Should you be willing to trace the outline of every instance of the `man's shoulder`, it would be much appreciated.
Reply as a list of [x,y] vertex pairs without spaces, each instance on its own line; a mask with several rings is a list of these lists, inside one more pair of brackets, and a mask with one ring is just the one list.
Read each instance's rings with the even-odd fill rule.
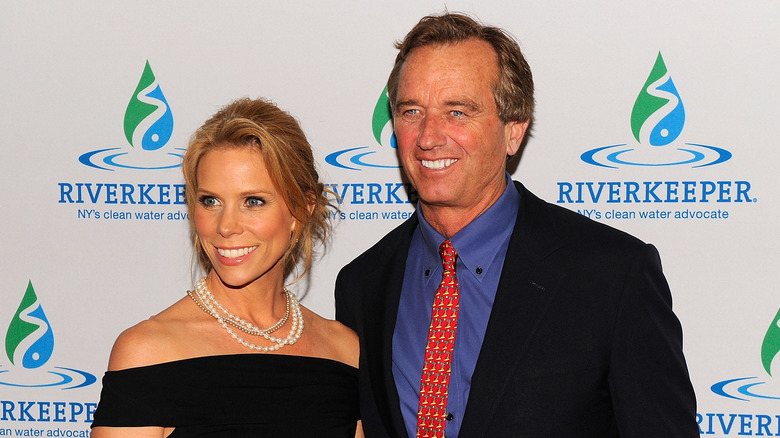
[[538,197],[523,187],[522,184],[516,183],[523,197],[523,207],[528,210],[519,214],[528,218],[528,222],[536,226],[548,228],[553,234],[570,243],[576,242],[587,245],[592,244],[598,244],[603,247],[608,244],[635,246],[644,246],[645,242],[626,232],[606,224],[591,219],[586,216],[559,205],[548,202]]

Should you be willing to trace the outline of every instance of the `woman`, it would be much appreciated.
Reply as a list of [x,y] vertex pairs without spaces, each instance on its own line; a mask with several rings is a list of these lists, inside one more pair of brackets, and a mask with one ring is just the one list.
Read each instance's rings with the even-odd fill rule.
[[222,108],[194,134],[182,163],[194,247],[205,276],[188,295],[160,313],[120,334],[113,348],[93,426],[93,438],[128,436],[170,437],[203,436],[343,437],[363,436],[358,421],[357,388],[358,341],[356,334],[336,321],[326,320],[300,305],[295,295],[284,287],[284,280],[300,265],[303,270],[296,280],[305,275],[311,264],[313,245],[324,240],[329,228],[327,220],[328,199],[316,171],[310,145],[295,119],[268,101],[243,99]]

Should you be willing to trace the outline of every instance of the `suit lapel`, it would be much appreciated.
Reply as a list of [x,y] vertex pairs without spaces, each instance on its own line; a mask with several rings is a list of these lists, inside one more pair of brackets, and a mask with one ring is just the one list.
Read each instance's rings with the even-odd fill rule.
[[406,262],[412,235],[417,226],[417,217],[414,215],[397,229],[398,235],[390,235],[388,250],[383,258],[376,261],[378,267],[366,282],[366,298],[363,314],[365,318],[365,350],[367,369],[379,412],[390,436],[404,436],[406,433],[400,408],[400,402],[392,371],[392,340],[399,304]]
[[560,281],[553,268],[545,265],[544,258],[562,245],[553,231],[551,222],[547,216],[548,206],[516,182],[522,200],[517,219],[508,247],[502,272],[483,343],[472,379],[470,393],[460,432],[464,436],[484,436],[496,409],[519,361],[523,360],[527,342],[544,316]]

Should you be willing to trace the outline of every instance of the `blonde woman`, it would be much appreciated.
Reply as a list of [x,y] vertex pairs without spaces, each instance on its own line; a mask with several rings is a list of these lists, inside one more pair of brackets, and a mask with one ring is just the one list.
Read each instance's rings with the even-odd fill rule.
[[303,277],[311,265],[313,247],[324,240],[328,230],[326,193],[316,171],[310,145],[296,120],[269,101],[241,99],[223,108],[194,133],[182,165],[193,241],[203,273],[208,273],[180,300],[160,313],[120,334],[113,348],[93,426],[92,437],[192,437],[199,436],[344,437],[363,436],[359,423],[357,382],[358,342],[355,333],[341,324],[321,317],[300,305],[295,295],[283,286],[298,265],[303,267]]

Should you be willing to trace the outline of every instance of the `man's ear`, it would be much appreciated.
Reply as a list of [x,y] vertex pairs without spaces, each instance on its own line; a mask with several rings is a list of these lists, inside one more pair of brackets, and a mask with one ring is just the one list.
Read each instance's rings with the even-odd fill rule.
[[520,122],[518,121],[507,123],[508,137],[507,148],[506,152],[508,156],[512,156],[517,153],[523,140],[529,125],[529,121]]

